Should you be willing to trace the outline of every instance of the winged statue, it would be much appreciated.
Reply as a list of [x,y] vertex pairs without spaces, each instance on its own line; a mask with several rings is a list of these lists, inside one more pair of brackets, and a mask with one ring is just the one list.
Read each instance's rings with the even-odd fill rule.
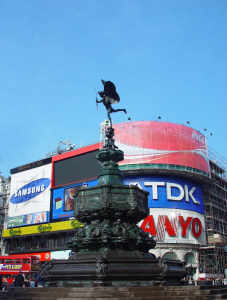
[[96,97],[96,103],[103,103],[107,111],[107,115],[110,122],[110,127],[112,127],[112,120],[110,115],[111,113],[115,113],[121,111],[125,112],[126,115],[126,109],[114,109],[112,108],[112,104],[115,104],[120,102],[120,98],[117,92],[116,93],[116,88],[114,84],[110,81],[107,81],[101,80],[104,87],[104,91],[101,91],[97,93],[103,98],[100,100],[99,101]]

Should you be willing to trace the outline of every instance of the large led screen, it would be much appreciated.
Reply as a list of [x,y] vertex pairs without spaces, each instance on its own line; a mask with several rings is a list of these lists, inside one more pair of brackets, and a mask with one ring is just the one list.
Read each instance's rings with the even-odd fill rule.
[[34,224],[49,222],[50,218],[50,194],[51,172],[51,164],[47,164],[36,168],[20,172],[12,175],[11,180],[10,200],[9,205],[8,218],[8,222],[7,226],[8,228],[12,227],[29,225]]
[[84,184],[89,187],[97,185],[98,181],[94,180],[89,182],[77,184],[78,185],[72,185],[64,187],[53,189],[52,196],[52,220],[55,221],[60,220],[58,219],[64,220],[62,219],[66,220],[73,217],[74,205],[74,199],[73,197],[78,189]]
[[96,156],[97,151],[93,151],[91,152],[75,156],[65,159],[54,162],[54,182],[53,186],[58,186],[67,184],[74,183],[85,180],[96,179],[98,175],[101,168],[101,164],[97,161]]
[[124,178],[124,183],[127,185],[137,185],[142,189],[150,193],[148,197],[148,207],[152,209],[153,208],[157,208],[161,209],[165,208],[174,209],[178,209],[194,211],[199,213],[204,214],[202,187],[201,185],[191,180],[184,178],[173,176],[151,175],[145,176],[132,176]]
[[184,166],[198,169],[207,173],[209,173],[209,162],[207,152],[206,137],[198,131],[188,126],[165,122],[145,121],[136,121],[134,122],[127,122],[114,125],[116,145],[122,150],[124,151],[124,161],[120,162],[119,165],[138,164],[163,164]]

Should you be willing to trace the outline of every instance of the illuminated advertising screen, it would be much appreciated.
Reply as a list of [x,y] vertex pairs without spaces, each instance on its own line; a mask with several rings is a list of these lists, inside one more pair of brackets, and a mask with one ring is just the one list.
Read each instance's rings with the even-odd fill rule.
[[182,125],[166,122],[144,121],[136,121],[134,122],[127,122],[114,125],[116,145],[120,149],[124,151],[124,161],[120,162],[119,165],[142,164],[163,164],[184,166],[197,169],[207,173],[209,173],[209,164],[206,140],[205,136],[198,131],[190,127]]
[[155,237],[156,241],[160,243],[162,242],[171,244],[178,243],[190,243],[195,244],[206,245],[206,239],[205,224],[204,215],[196,212],[178,209],[174,209],[164,208],[161,210],[157,208],[152,208],[154,209],[150,209],[150,214],[139,224],[144,231]]
[[126,185],[135,185],[144,190],[150,193],[148,199],[149,215],[138,224],[146,232],[155,237],[157,242],[174,243],[190,243],[204,245],[206,244],[204,213],[202,186],[195,181],[185,178],[173,176],[157,175],[145,175],[141,176],[132,176],[123,178]]
[[127,185],[137,185],[142,189],[150,193],[148,197],[148,208],[155,208],[164,209],[162,208],[178,209],[194,211],[203,214],[204,212],[202,186],[199,184],[189,179],[174,176],[154,175],[149,175],[145,176],[132,176],[124,178],[124,183]]
[[[81,184],[66,186],[68,187],[64,187],[53,189],[52,196],[52,220],[55,221],[61,219],[62,221],[62,219],[66,220],[73,217],[74,205],[74,200],[73,196],[75,195],[77,190],[85,184],[85,183],[79,183]],[[86,184],[89,187],[97,185],[98,181],[94,180],[95,181],[86,182]]]
[[49,222],[50,218],[50,194],[51,172],[51,164],[47,164],[42,166],[23,171],[19,171],[18,173],[14,173],[11,178],[11,185],[7,227],[14,227]]

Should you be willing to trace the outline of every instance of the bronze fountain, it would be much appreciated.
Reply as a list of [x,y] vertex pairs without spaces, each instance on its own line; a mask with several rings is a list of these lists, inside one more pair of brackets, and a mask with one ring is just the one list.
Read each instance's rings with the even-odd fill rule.
[[113,109],[111,104],[118,103],[120,99],[112,82],[102,80],[104,91],[98,93],[102,98],[99,102],[96,97],[96,103],[103,103],[106,107],[110,126],[106,129],[104,146],[95,154],[97,159],[102,165],[98,178],[98,186],[86,187],[80,187],[74,197],[74,218],[83,223],[84,227],[76,230],[73,238],[67,244],[68,248],[72,250],[74,254],[70,256],[68,260],[52,260],[46,263],[39,273],[47,285],[68,286],[121,286],[176,285],[180,285],[180,281],[187,273],[184,262],[173,260],[157,258],[148,251],[156,246],[156,241],[141,229],[137,224],[149,215],[148,198],[149,193],[136,186],[126,186],[123,182],[123,176],[118,167],[118,162],[124,160],[124,153],[114,145],[114,131],[110,114],[123,110],[126,114],[126,109]]

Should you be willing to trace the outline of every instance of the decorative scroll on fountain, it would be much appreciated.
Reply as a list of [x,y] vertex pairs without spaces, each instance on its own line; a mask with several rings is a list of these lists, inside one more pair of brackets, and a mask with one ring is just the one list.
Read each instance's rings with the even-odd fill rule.
[[180,280],[186,275],[186,270],[183,262],[165,259],[157,259],[148,251],[156,246],[155,240],[142,230],[137,224],[149,215],[148,202],[148,192],[142,190],[136,186],[126,186],[123,182],[123,177],[117,163],[124,159],[124,153],[115,146],[114,139],[114,131],[110,114],[114,112],[123,111],[126,113],[125,109],[114,110],[111,105],[119,102],[120,98],[113,83],[109,81],[106,82],[102,80],[104,87],[104,91],[98,93],[102,98],[99,102],[96,98],[96,103],[102,103],[105,105],[110,124],[105,133],[105,145],[97,152],[96,157],[102,164],[101,170],[98,176],[98,182],[97,186],[87,187],[80,187],[74,197],[75,204],[74,209],[74,216],[76,220],[83,222],[84,227],[76,230],[73,238],[67,242],[67,246],[71,249],[73,253],[68,260],[52,260],[46,263],[40,273],[41,277],[45,280],[48,285],[53,285],[94,286],[98,285],[107,286],[130,286],[137,285],[166,284],[171,284],[178,285]]

